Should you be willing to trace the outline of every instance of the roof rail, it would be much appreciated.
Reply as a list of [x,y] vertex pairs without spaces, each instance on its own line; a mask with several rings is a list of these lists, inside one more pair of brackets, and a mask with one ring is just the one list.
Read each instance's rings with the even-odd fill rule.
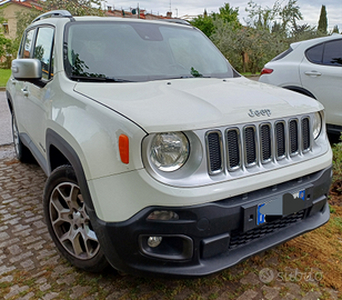
[[173,19],[159,19],[156,21],[164,21],[168,22],[181,24],[191,26],[191,23],[185,20],[181,19],[171,18]]
[[69,18],[72,20],[74,20],[72,15],[69,11],[65,10],[54,10],[52,11],[47,12],[43,14],[42,14],[33,20],[32,23],[33,23],[40,20],[47,18],[62,18],[64,17]]

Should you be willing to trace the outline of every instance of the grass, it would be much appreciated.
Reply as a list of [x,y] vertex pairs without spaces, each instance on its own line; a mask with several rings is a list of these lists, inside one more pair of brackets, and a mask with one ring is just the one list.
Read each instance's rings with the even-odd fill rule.
[[0,88],[3,87],[5,87],[8,80],[11,74],[11,70],[9,69],[0,69]]

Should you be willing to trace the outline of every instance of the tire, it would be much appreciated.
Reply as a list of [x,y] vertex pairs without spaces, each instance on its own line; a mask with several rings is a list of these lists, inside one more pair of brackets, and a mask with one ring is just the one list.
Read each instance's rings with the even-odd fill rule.
[[12,135],[16,156],[16,158],[20,161],[24,163],[28,163],[33,161],[33,157],[30,151],[22,142],[20,138],[19,132],[16,119],[15,114],[16,113],[12,112]]
[[60,253],[73,265],[78,268],[91,272],[101,272],[109,265],[101,249],[100,244],[94,231],[84,203],[80,189],[77,182],[75,173],[70,165],[63,165],[54,170],[49,177],[46,183],[43,196],[43,207],[45,220],[50,234]]

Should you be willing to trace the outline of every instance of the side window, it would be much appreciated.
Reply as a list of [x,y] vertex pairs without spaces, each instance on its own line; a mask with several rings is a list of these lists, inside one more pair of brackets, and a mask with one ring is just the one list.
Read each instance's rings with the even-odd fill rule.
[[22,57],[25,58],[30,58],[31,56],[32,48],[34,33],[34,29],[33,29],[29,31],[28,31],[26,35],[25,41],[23,46],[23,50]]
[[322,62],[324,46],[324,44],[320,44],[311,48],[306,51],[306,56],[309,61],[313,63],[321,64]]
[[342,66],[342,40],[335,40],[337,41],[327,42],[325,45],[324,53],[323,58],[323,64],[327,65],[338,66]]
[[35,47],[34,48],[34,52],[33,57],[41,61],[42,71],[42,79],[48,80],[53,77],[53,47],[54,29],[49,27],[38,28],[38,30]]

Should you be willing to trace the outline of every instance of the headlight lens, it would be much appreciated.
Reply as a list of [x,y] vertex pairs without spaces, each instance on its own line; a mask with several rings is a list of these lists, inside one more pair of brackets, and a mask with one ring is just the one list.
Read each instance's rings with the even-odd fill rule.
[[314,115],[313,122],[313,133],[314,139],[317,139],[321,132],[322,128],[322,117],[320,112],[316,112]]
[[175,171],[182,167],[187,160],[189,155],[189,143],[187,137],[183,133],[179,132],[168,132],[166,133],[156,134],[151,142],[150,155],[151,162],[155,165],[157,169],[166,172],[170,172]]

